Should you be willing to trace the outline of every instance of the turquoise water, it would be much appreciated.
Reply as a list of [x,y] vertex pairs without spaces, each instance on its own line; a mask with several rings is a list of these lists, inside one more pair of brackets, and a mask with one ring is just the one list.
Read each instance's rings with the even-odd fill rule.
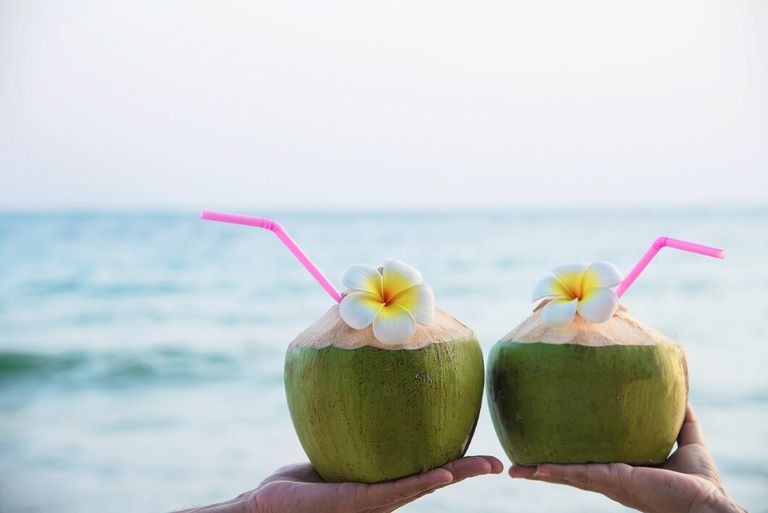
[[[162,511],[225,499],[256,486],[273,468],[305,458],[290,424],[282,386],[283,353],[294,336],[331,306],[330,299],[271,234],[259,230],[198,221],[196,212],[109,214],[0,214],[0,512],[44,512]],[[491,344],[528,314],[531,286],[554,265],[570,261],[605,259],[628,271],[657,235],[669,235],[727,248],[728,258],[722,261],[664,250],[623,299],[632,314],[681,341],[687,349],[691,374],[691,398],[730,491],[753,511],[768,511],[768,263],[768,209],[644,212],[595,211],[384,214],[261,213],[276,216],[337,285],[345,268],[353,263],[380,263],[389,256],[417,266],[434,289],[438,305],[476,330],[486,355]],[[580,491],[495,476],[470,480],[407,507],[405,511],[620,511],[625,509],[603,498]],[[470,452],[495,454],[505,460],[484,408]]]

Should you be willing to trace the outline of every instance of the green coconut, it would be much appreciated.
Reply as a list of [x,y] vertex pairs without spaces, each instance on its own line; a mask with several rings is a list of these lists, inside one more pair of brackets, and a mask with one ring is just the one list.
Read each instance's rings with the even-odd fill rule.
[[371,327],[358,331],[346,325],[340,316],[338,306],[334,306],[321,318],[298,336],[288,347],[285,364],[285,387],[291,418],[299,439],[311,463],[324,480],[333,482],[352,481],[371,483],[398,478],[435,468],[464,455],[472,438],[482,401],[484,374],[482,351],[472,331],[460,322],[438,309],[433,322],[427,326],[418,325],[414,334],[404,342],[396,345],[385,345],[374,338]]
[[606,323],[592,324],[577,315],[571,324],[560,328],[546,327],[537,311],[495,345],[488,357],[487,397],[494,426],[500,441],[510,459],[516,464],[616,462],[635,464],[658,464],[668,457],[683,422],[688,392],[687,364],[683,348],[660,333],[639,321],[621,309]]

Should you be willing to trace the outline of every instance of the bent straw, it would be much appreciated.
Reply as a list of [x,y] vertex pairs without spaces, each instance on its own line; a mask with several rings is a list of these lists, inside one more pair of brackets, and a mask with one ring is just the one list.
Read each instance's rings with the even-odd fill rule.
[[225,213],[212,211],[201,211],[200,219],[235,224],[237,224],[262,228],[273,232],[293,254],[323,288],[337,303],[341,302],[342,297],[339,292],[277,221],[268,218]]
[[619,285],[616,290],[616,295],[620,298],[632,284],[653,258],[663,247],[669,247],[689,252],[722,259],[726,257],[724,250],[695,243],[663,236],[656,239],[648,250]]

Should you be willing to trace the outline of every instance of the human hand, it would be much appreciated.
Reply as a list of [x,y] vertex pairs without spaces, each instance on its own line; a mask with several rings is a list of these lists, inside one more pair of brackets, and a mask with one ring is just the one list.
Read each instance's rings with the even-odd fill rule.
[[747,512],[731,499],[723,487],[718,469],[706,446],[700,426],[694,415],[693,409],[688,404],[684,422],[678,437],[678,447],[674,454],[660,467],[647,467],[633,466],[622,463],[569,465],[542,464],[537,466],[512,466],[509,471],[510,477],[543,481],[571,486],[585,490],[600,493],[626,506],[648,513]]
[[191,510],[186,513],[341,513],[387,513],[447,485],[457,483],[467,478],[491,473],[500,474],[504,465],[496,458],[489,456],[473,456],[459,459],[428,472],[396,480],[373,484],[355,483],[325,483],[310,464],[299,464],[283,467],[263,481],[257,489],[247,492],[228,502]]

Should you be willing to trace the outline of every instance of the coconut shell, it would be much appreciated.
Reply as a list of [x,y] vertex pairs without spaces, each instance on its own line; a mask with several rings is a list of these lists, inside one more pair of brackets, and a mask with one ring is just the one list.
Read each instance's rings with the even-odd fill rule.
[[370,326],[364,329],[353,329],[344,322],[339,313],[339,307],[335,304],[321,317],[301,333],[291,342],[290,347],[309,347],[318,349],[328,347],[335,347],[345,349],[355,349],[368,346],[386,350],[419,349],[430,345],[474,338],[472,330],[440,309],[436,309],[434,321],[426,326],[417,324],[415,333],[406,340],[396,344],[386,344],[376,339]]
[[683,420],[687,398],[688,380],[686,359],[681,346],[620,309],[609,321],[597,324],[590,323],[578,316],[567,326],[554,328],[544,324],[537,311],[505,336],[492,349],[488,357],[487,394],[491,415],[499,440],[512,461],[519,464],[617,462],[636,464],[657,464],[665,460],[673,446]]
[[611,319],[602,323],[592,323],[587,321],[578,314],[571,323],[563,327],[550,327],[543,322],[539,313],[541,304],[530,317],[500,339],[502,342],[563,344],[575,344],[596,347],[614,345],[654,345],[662,342],[675,343],[661,333],[628,314],[624,307],[620,307]]
[[441,466],[462,456],[470,443],[481,407],[484,381],[483,355],[479,343],[470,329],[441,310],[437,310],[435,319],[429,326],[417,326],[416,331],[408,340],[396,345],[383,344],[374,337],[371,327],[357,331],[345,324],[335,306],[295,338],[287,350],[285,365],[285,386],[290,414],[299,439],[312,465],[326,481],[343,482],[347,481],[376,482],[399,478]]

